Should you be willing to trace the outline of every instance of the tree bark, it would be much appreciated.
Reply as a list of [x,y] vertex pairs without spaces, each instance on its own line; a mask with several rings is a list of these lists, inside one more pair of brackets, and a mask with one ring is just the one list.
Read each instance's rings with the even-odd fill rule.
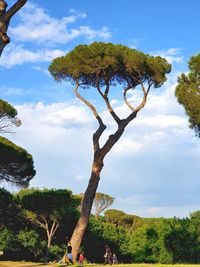
[[98,185],[100,178],[100,173],[103,167],[103,162],[102,160],[94,159],[92,166],[92,171],[88,186],[87,187],[82,203],[81,213],[77,224],[74,230],[73,234],[71,238],[72,249],[73,261],[75,262],[77,258],[77,256],[83,237],[88,224],[93,202]]
[[8,27],[10,22],[10,20],[14,14],[18,12],[25,4],[28,1],[26,0],[19,0],[15,2],[16,3],[12,5],[8,11],[6,11],[7,5],[7,4],[4,0],[0,0],[0,57],[5,47],[10,41],[10,39],[8,35],[7,34]]
[[[100,94],[103,98],[106,104],[108,110],[113,118],[117,122],[118,128],[114,134],[111,134],[101,149],[99,145],[99,140],[106,127],[103,122],[101,118],[98,114],[94,106],[79,94],[78,90],[79,86],[78,82],[76,82],[76,87],[74,91],[77,97],[82,101],[91,109],[99,124],[99,127],[93,135],[94,158],[92,166],[92,170],[91,175],[88,186],[85,192],[82,204],[80,217],[72,235],[71,239],[73,260],[75,263],[77,256],[84,234],[89,221],[89,217],[91,212],[92,206],[95,196],[100,178],[100,174],[103,167],[103,161],[105,157],[111,149],[121,137],[126,127],[136,116],[139,109],[133,109],[131,114],[125,119],[121,120],[116,114],[112,108],[109,101],[108,96],[109,88],[109,84],[107,85],[105,93],[103,94],[99,86],[97,84],[97,89]],[[142,109],[146,102],[146,94],[142,102],[143,105],[139,105]],[[144,89],[143,84],[142,87]]]
[[84,195],[81,211],[80,217],[74,231],[70,241],[72,245],[72,249],[73,259],[74,263],[76,261],[78,252],[84,235],[86,229],[88,224],[93,202],[97,189],[100,178],[100,174],[103,167],[103,162],[104,158],[114,145],[119,139],[122,135],[127,124],[124,124],[124,122],[122,122],[117,131],[112,135],[110,135],[107,141],[104,146],[100,149],[94,150],[94,159],[92,167],[92,171],[88,186]]
[[49,230],[49,226],[47,221],[45,219],[46,224],[45,222],[45,226],[44,228],[46,229],[47,239],[47,243],[46,258],[46,262],[48,262],[50,249],[51,244],[52,240],[53,237],[59,225],[56,221],[53,221],[50,231]]
[[48,264],[49,255],[51,243],[51,237],[48,237],[47,245],[46,254],[45,259],[46,257],[46,261]]

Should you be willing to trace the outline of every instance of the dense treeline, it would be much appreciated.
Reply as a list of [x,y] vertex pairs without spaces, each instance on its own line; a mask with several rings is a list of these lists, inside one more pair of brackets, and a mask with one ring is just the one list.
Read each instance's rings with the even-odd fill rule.
[[[118,210],[112,209],[105,211],[104,216],[95,217],[91,215],[89,224],[81,248],[89,262],[103,262],[103,257],[105,244],[108,244],[111,248],[118,256],[120,262],[183,263],[200,263],[200,211],[192,213],[189,218],[182,219],[176,218],[165,219],[163,218],[144,218],[134,215],[130,215]],[[12,194],[4,189],[0,189],[0,248],[4,253],[0,260],[18,260],[35,261],[50,260],[57,260],[62,256],[66,248],[66,244],[70,237],[78,219],[81,199],[80,196],[73,195],[70,190],[42,189],[24,189],[14,194]]]

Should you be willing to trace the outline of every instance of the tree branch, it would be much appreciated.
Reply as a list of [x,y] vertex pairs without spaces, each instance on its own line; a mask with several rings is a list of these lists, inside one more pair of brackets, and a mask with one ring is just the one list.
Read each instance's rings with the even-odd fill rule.
[[133,111],[135,111],[135,109],[128,101],[126,95],[127,91],[131,89],[131,87],[126,87],[128,88],[124,89],[124,95],[123,93],[125,104]]
[[151,86],[150,83],[147,90],[145,88],[142,82],[141,81],[141,86],[144,94],[143,99],[140,105],[138,105],[138,106],[135,110],[137,113],[139,111],[145,106],[148,94],[150,90]]
[[9,8],[7,12],[5,14],[5,20],[8,21],[9,21],[14,14],[18,12],[17,11],[23,7],[27,1],[28,0],[19,0],[14,4],[13,5],[13,6]]
[[[124,91],[124,100],[126,104],[132,111],[137,113],[139,111],[145,106],[148,94],[152,85],[152,84],[149,83],[148,88],[147,90],[146,90],[142,81],[142,80],[135,77],[132,78],[137,81],[141,86],[143,93],[143,98],[141,103],[135,108],[129,103],[126,97],[126,94],[129,89],[131,89],[131,88],[129,85]],[[138,75],[140,76],[139,72]]]
[[59,225],[59,223],[55,221],[54,220],[51,228],[50,235],[52,237],[53,237]]
[[111,149],[119,139],[122,135],[126,126],[121,123],[117,130],[114,134],[110,135],[108,139],[105,143],[103,147],[101,149],[99,153],[99,158],[102,162],[103,160],[106,155]]
[[107,108],[111,115],[118,125],[120,124],[121,120],[117,115],[110,104],[108,97],[109,87],[108,83],[106,86],[106,91],[105,89],[104,95],[102,92],[99,86],[100,85],[97,85],[97,89],[99,93],[102,97],[104,100],[106,104]]
[[106,127],[101,118],[97,112],[94,106],[83,97],[80,95],[78,91],[79,85],[80,84],[76,83],[76,89],[75,87],[74,91],[77,97],[78,98],[88,106],[92,111],[99,124],[99,126],[95,133],[93,135],[93,144],[95,155],[99,150],[99,141],[100,137],[105,129],[106,129]]

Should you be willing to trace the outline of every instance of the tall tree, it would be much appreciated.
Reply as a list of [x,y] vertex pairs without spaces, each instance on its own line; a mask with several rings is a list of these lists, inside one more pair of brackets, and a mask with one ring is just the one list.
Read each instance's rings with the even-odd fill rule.
[[183,105],[185,109],[185,111],[189,118],[190,127],[194,129],[198,137],[199,136],[200,138],[200,54],[197,55],[192,57],[191,58],[188,65],[189,65],[190,72],[187,74],[182,74],[178,79],[178,84],[176,88],[175,94],[179,103]]
[[6,10],[8,5],[7,4],[4,0],[0,0],[0,57],[4,48],[10,41],[10,39],[8,35],[7,34],[8,27],[11,19],[25,4],[28,1],[26,0],[19,0],[14,3],[8,10]]
[[114,201],[114,197],[111,196],[103,193],[97,192],[95,195],[94,201],[95,213],[96,218],[98,218],[101,212],[105,211],[104,210],[112,205]]
[[[49,67],[50,72],[56,81],[71,81],[75,86],[74,91],[77,97],[90,108],[97,121],[99,126],[93,135],[93,140],[94,158],[93,158],[91,175],[88,186],[85,192],[82,204],[81,214],[79,220],[71,238],[73,249],[73,256],[75,260],[88,222],[93,202],[100,178],[100,174],[104,164],[104,158],[121,137],[126,127],[132,120],[136,118],[138,112],[145,106],[149,92],[152,87],[157,88],[161,86],[166,80],[166,74],[170,72],[171,66],[164,58],[151,56],[125,46],[109,43],[95,42],[89,45],[79,45],[72,51],[65,56],[54,59]],[[112,133],[101,147],[100,145],[100,138],[105,130],[106,126],[94,105],[83,97],[80,93],[79,89],[89,88],[94,87],[105,103],[107,109],[117,126],[117,130]],[[120,84],[124,89],[124,101],[130,110],[130,114],[125,118],[122,119],[114,110],[109,99],[111,88],[116,85],[118,90]],[[131,90],[140,89],[142,93],[142,98],[139,104],[133,106],[127,98],[127,93]]]

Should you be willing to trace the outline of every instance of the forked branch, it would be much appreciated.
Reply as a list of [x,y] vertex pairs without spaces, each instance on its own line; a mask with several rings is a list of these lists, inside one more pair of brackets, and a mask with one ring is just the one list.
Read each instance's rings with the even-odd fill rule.
[[117,115],[112,107],[108,98],[109,86],[109,84],[106,85],[106,89],[104,93],[104,95],[102,92],[99,85],[97,85],[97,89],[100,95],[101,95],[105,102],[108,110],[111,115],[118,125],[120,124],[121,120]]
[[125,104],[133,111],[135,111],[135,109],[128,101],[126,95],[128,90],[129,91],[131,88],[132,90],[132,87],[128,87],[124,89],[124,95],[123,93]]
[[103,132],[106,128],[106,127],[98,113],[94,106],[82,96],[80,94],[78,91],[80,84],[77,83],[75,88],[74,91],[77,97],[78,98],[89,107],[92,111],[99,124],[99,126],[95,133],[93,135],[93,144],[95,153],[97,153],[99,150],[99,140]]
[[148,94],[150,90],[151,86],[151,84],[148,85],[148,89],[146,90],[142,81],[137,79],[138,78],[133,78],[138,81],[141,86],[141,88],[143,93],[143,97],[141,102],[136,108],[131,105],[127,99],[127,92],[131,89],[133,88],[131,87],[130,86],[124,89],[124,95],[123,93],[125,103],[133,112],[137,112],[139,111],[145,106]]

